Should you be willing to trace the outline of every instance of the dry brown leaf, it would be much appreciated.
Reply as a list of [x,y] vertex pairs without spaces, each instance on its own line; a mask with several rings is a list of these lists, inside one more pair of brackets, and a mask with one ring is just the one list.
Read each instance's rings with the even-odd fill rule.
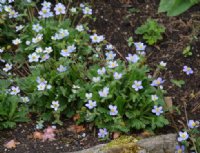
[[113,139],[116,139],[120,137],[121,133],[117,132],[114,132],[113,135]]
[[36,139],[42,140],[43,138],[43,133],[36,131],[33,133],[33,138]]
[[72,125],[68,128],[66,129],[71,132],[78,133],[85,131],[85,129],[82,125],[78,126],[79,125]]
[[73,117],[73,121],[78,121],[76,120],[80,119],[80,114],[75,114]]
[[5,144],[4,143],[4,147],[8,148],[9,149],[13,149],[17,147],[15,146],[21,143],[14,140],[11,140]]
[[164,97],[164,100],[166,104],[166,109],[170,109],[168,110],[172,113],[173,112],[172,109],[173,104],[172,99],[172,97]]
[[145,131],[141,133],[141,136],[145,138],[148,137],[152,136],[153,134],[152,133],[148,131]]

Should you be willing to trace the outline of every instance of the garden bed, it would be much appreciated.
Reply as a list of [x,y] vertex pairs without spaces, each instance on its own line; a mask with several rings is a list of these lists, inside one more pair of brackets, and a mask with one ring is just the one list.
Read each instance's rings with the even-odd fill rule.
[[[166,96],[172,98],[173,105],[179,109],[181,113],[174,112],[174,113],[169,112],[165,114],[170,123],[170,124],[161,129],[156,130],[155,134],[177,133],[179,128],[180,129],[184,128],[183,122],[184,124],[187,118],[189,119],[200,120],[200,106],[199,102],[200,98],[200,78],[199,80],[200,72],[200,24],[200,5],[195,6],[178,17],[167,17],[166,14],[161,13],[157,13],[159,1],[157,0],[137,0],[132,2],[124,0],[119,1],[115,0],[95,0],[93,6],[93,11],[96,18],[96,22],[91,22],[90,29],[97,30],[97,34],[105,35],[106,40],[114,46],[116,47],[116,51],[118,58],[124,60],[128,53],[135,53],[135,49],[129,47],[127,41],[129,37],[133,37],[134,42],[144,42],[141,36],[135,34],[136,28],[142,25],[148,18],[152,18],[156,20],[160,23],[165,26],[166,30],[163,39],[155,45],[146,47],[146,55],[147,59],[146,64],[151,67],[151,73],[155,77],[161,77],[165,80],[164,84],[164,88],[167,92]],[[28,123],[18,124],[16,129],[0,131],[1,138],[0,139],[0,152],[14,152],[18,153],[27,152],[33,153],[52,152],[58,153],[82,150],[98,144],[104,143],[107,141],[100,141],[97,137],[97,131],[89,124],[84,125],[85,130],[81,132],[73,132],[69,130],[70,125],[75,125],[75,122],[71,120],[65,120],[63,126],[57,126],[56,140],[43,142],[40,140],[34,139],[33,134],[35,130],[35,121]],[[15,139],[19,143],[15,149],[7,149],[2,145],[11,139]],[[193,68],[194,74],[188,77],[183,71],[183,66],[187,65]],[[162,61],[167,63],[166,69],[155,74],[157,66]],[[184,80],[185,84],[181,88],[176,86],[170,81],[171,79],[178,80]],[[192,56],[184,57],[183,51],[187,46],[191,47]],[[146,136],[142,130],[140,131],[134,130],[129,133],[129,135],[138,136]],[[188,116],[184,114],[187,110]]]

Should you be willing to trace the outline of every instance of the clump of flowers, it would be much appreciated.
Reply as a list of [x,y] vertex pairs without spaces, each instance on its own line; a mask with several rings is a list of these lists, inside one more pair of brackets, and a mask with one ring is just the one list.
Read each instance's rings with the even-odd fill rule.
[[[82,4],[79,6],[72,6],[72,1],[70,6],[63,3],[51,4],[53,3],[45,1],[36,5],[41,5],[40,10],[35,8],[36,2],[31,2],[25,2],[22,9],[18,12],[10,5],[6,2],[2,12],[8,18],[15,18],[14,22],[16,22],[15,26],[9,27],[13,34],[9,41],[13,44],[6,44],[0,48],[7,48],[0,50],[1,57],[6,61],[3,70],[7,80],[10,80],[10,85],[6,89],[4,94],[14,96],[20,103],[20,105],[24,106],[39,116],[38,120],[43,121],[52,121],[53,123],[63,125],[60,116],[71,118],[75,113],[81,114],[78,123],[85,122],[93,122],[99,129],[98,137],[103,139],[108,137],[108,133],[118,131],[127,132],[133,129],[141,129],[150,128],[153,130],[168,124],[168,120],[163,115],[165,111],[162,106],[164,105],[163,96],[163,86],[164,80],[161,78],[154,79],[148,77],[149,68],[144,64],[144,58],[146,45],[141,42],[134,43],[136,50],[136,54],[128,54],[125,61],[116,58],[116,54],[112,45],[107,43],[104,36],[91,31],[85,22],[87,20],[81,20],[80,18],[92,18],[93,11],[88,4]],[[21,12],[29,8],[27,16],[23,15],[25,19],[21,20]],[[44,139],[49,139],[54,138],[53,132]],[[72,7],[67,9],[67,5]],[[76,19],[77,14],[80,17]],[[35,11],[35,14],[30,13]],[[80,21],[75,20],[80,19]]]

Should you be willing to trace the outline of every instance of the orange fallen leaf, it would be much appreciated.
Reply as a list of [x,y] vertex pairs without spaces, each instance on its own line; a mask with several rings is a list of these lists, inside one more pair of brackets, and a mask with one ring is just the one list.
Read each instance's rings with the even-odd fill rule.
[[4,143],[4,147],[9,148],[7,149],[12,149],[17,147],[15,146],[21,143],[14,140],[11,140],[5,144]]
[[79,133],[85,131],[85,129],[81,124],[80,126],[76,125],[71,125],[67,130],[75,133]]
[[73,121],[78,121],[76,120],[80,119],[80,114],[75,114],[73,117]]
[[118,132],[114,132],[113,135],[113,139],[115,139],[119,138],[121,134]]
[[149,137],[153,135],[152,133],[148,131],[145,131],[141,133],[142,137],[147,138],[145,137]]
[[33,133],[33,138],[36,139],[42,140],[43,138],[43,133],[36,131]]

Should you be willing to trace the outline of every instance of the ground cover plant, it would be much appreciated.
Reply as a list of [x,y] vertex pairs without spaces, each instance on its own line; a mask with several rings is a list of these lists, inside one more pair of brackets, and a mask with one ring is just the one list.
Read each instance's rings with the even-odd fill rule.
[[[45,130],[42,132],[34,132],[33,137],[45,141],[55,139],[55,129],[50,127],[46,128],[48,123],[63,128],[70,122],[65,119],[74,119],[78,125],[74,125],[68,130],[77,131],[86,131],[82,124],[89,129],[95,129],[89,133],[94,132],[94,136],[104,140],[112,138],[112,134],[120,133],[129,133],[135,130],[155,131],[157,129],[169,124],[169,115],[173,116],[177,112],[172,110],[171,106],[166,105],[164,101],[165,87],[170,81],[180,90],[189,83],[185,79],[177,77],[168,79],[160,77],[167,71],[169,63],[164,60],[157,62],[155,72],[145,63],[148,63],[149,54],[153,54],[154,52],[149,53],[149,46],[147,46],[136,37],[129,37],[128,44],[130,48],[126,48],[127,52],[121,49],[115,41],[116,47],[112,45],[106,39],[109,32],[92,30],[91,25],[95,19],[93,15],[96,11],[92,10],[91,6],[87,3],[78,3],[70,1],[58,1],[58,3],[26,1],[2,1],[1,2],[1,33],[0,38],[1,42],[1,67],[0,120],[1,129],[10,128],[15,127],[17,122],[30,122],[32,118],[36,119],[35,129]],[[184,120],[182,126],[177,132],[179,135],[178,140],[181,146],[177,146],[177,151],[181,151],[192,148],[195,152],[199,152],[198,125],[198,121],[190,117]],[[150,50],[156,50],[162,43],[162,35],[166,40],[168,29],[161,28],[160,31],[155,31],[160,27],[155,20],[151,20],[156,24],[152,24],[143,29],[146,42],[154,47]],[[184,63],[181,68],[181,74],[190,78],[194,76],[197,72],[194,66],[189,63]],[[188,58],[192,57],[195,53],[191,44],[187,44],[181,51],[181,56]],[[148,20],[144,19],[136,26],[133,31]],[[77,136],[84,139],[85,133]],[[106,38],[98,33],[107,34]],[[156,20],[162,23],[163,25],[163,20]],[[103,17],[98,17],[97,22]],[[140,10],[132,13],[140,13]],[[123,44],[127,44],[127,38]],[[120,51],[115,48],[119,47]],[[187,46],[191,46],[188,50]]]
[[[6,93],[16,97],[16,103],[11,103],[15,106],[8,107],[10,112],[16,111],[17,106],[25,105],[27,109],[18,108],[21,113],[35,113],[36,117],[38,121],[49,121],[55,124],[63,125],[61,118],[72,117],[76,112],[80,113],[80,122],[84,119],[93,123],[99,128],[99,138],[108,137],[108,133],[101,134],[102,129],[112,132],[118,131],[123,132],[127,132],[133,129],[149,129],[153,130],[158,127],[162,127],[169,123],[162,114],[164,113],[164,109],[163,92],[161,86],[164,81],[160,78],[155,79],[147,76],[149,71],[146,65],[143,64],[144,58],[141,54],[128,54],[126,61],[116,60],[113,45],[106,43],[104,36],[90,32],[86,22],[79,22],[85,19],[92,18],[92,10],[88,4],[82,4],[78,7],[66,8],[65,3],[57,3],[54,5],[49,2],[45,1],[41,3],[40,9],[36,7],[36,3],[27,1],[19,8],[14,5],[19,6],[22,2],[6,1],[1,4],[2,9],[0,14],[5,17],[5,22],[10,20],[11,31],[9,36],[3,33],[1,37],[3,39],[7,38],[9,42],[2,45],[1,54],[4,65],[3,71],[6,75],[5,80],[12,82],[5,87]],[[135,43],[135,47],[139,53],[144,51],[146,46],[142,43]],[[3,23],[2,32],[7,26],[3,19]],[[23,121],[17,113],[16,115],[19,119],[12,121]],[[22,9],[28,14],[19,14]],[[11,119],[14,114],[5,114]],[[2,118],[4,123],[8,118]],[[26,18],[26,24],[23,24]],[[1,104],[4,105],[3,99]],[[68,5],[72,2],[67,2]]]

